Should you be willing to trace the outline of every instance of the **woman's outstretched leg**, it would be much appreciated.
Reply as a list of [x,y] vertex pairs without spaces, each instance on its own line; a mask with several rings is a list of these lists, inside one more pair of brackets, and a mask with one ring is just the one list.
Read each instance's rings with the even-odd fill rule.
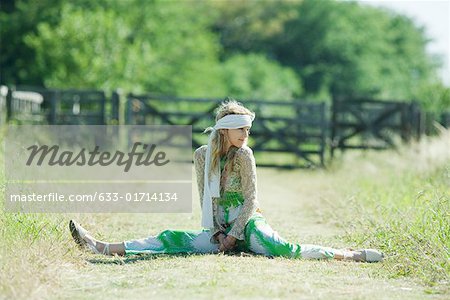
[[169,230],[165,230],[156,236],[152,236],[142,239],[127,241],[124,242],[125,250],[126,254],[134,254],[143,253],[158,254],[167,253],[165,254],[182,253],[211,253],[218,252],[219,245],[211,242],[211,236],[210,231],[206,230],[189,231]]
[[132,240],[119,243],[108,243],[96,240],[86,230],[72,219],[69,224],[72,235],[79,246],[86,246],[93,252],[99,254],[112,255],[116,254],[120,255],[146,253],[152,254],[191,253],[212,253],[218,251],[218,244],[211,243],[211,235],[208,230],[188,231],[165,230],[156,236],[152,236],[142,239]]
[[273,230],[262,215],[256,214],[250,220],[245,229],[246,245],[250,251],[260,254],[271,256],[282,256],[292,258],[317,259],[332,259],[358,261],[368,261],[373,262],[382,260],[383,256],[379,251],[371,249],[353,251],[351,250],[345,250],[308,244],[294,244],[287,241],[280,237],[277,232]]
[[94,253],[98,254],[111,255],[117,254],[118,255],[125,255],[125,247],[124,243],[109,243],[97,240],[85,229],[79,224],[73,220],[70,220],[69,224],[69,228],[71,232],[72,236],[77,244],[82,247],[86,247],[87,248]]

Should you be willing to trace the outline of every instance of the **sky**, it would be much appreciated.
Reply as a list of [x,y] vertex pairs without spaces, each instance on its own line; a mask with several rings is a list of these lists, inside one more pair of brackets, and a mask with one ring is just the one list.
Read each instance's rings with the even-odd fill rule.
[[416,0],[358,0],[358,2],[374,6],[387,8],[408,16],[412,18],[419,26],[424,27],[428,37],[433,40],[428,44],[427,51],[431,54],[440,56],[443,61],[443,65],[439,72],[444,83],[448,86],[450,86],[450,0],[424,0],[420,1]]

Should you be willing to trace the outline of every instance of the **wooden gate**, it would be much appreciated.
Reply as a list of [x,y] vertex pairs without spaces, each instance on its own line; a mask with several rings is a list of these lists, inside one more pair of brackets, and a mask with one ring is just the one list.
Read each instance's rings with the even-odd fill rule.
[[[258,165],[263,166],[294,167],[304,167],[319,166],[324,164],[324,158],[326,131],[325,103],[305,103],[298,100],[290,102],[284,101],[243,101],[244,105],[255,112],[257,117],[252,127],[249,145],[256,153]],[[222,99],[198,99],[151,95],[138,95],[128,94],[127,102],[126,124],[149,125],[165,124],[170,125],[192,125],[193,139],[192,144],[194,148],[207,143],[207,135],[202,135],[204,129],[214,124],[213,114],[214,110]]]
[[101,125],[105,124],[105,109],[106,97],[104,91],[86,90],[55,90],[50,101],[49,123],[52,124],[77,125],[81,124],[86,125]]
[[332,145],[331,149],[332,153],[336,148],[343,149],[382,149],[393,147],[397,144],[396,139],[407,141],[413,138],[419,138],[424,129],[420,109],[416,103],[411,103],[388,101],[380,101],[368,99],[347,99],[333,98],[331,130]]
[[[106,104],[107,100],[104,92],[95,90],[58,90],[35,87],[20,87],[6,88],[7,92],[6,100],[7,120],[22,124],[39,124],[62,125],[102,125],[107,124],[106,111]],[[111,120],[114,124],[118,124],[118,107],[119,103],[117,93],[113,93],[111,104]]]

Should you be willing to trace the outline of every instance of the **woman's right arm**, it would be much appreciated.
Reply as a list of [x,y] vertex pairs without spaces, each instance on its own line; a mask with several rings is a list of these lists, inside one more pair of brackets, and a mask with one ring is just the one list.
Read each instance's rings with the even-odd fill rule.
[[[196,175],[198,189],[201,209],[203,209],[203,200],[204,178],[204,168],[205,164],[206,146],[201,146],[195,150],[194,155],[194,163]],[[214,221],[214,227],[211,232],[212,237],[212,241],[220,242],[219,237],[220,232],[221,234],[221,228]],[[215,214],[215,207],[213,203],[213,214]]]
[[200,201],[200,205],[202,209],[203,206],[203,199],[204,179],[204,175],[205,157],[205,153],[204,146],[197,148],[194,153],[194,163],[196,175],[198,189]]

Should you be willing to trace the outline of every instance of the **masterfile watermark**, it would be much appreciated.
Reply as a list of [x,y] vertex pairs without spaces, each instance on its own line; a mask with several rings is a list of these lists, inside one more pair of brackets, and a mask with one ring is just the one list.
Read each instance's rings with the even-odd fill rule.
[[[77,154],[71,151],[60,151],[60,147],[57,145],[50,146],[46,145],[39,146],[33,145],[27,148],[30,152],[26,165],[29,166],[34,162],[37,166],[41,166],[44,162],[51,166],[57,165],[64,166],[70,166],[74,165],[81,166],[87,165],[92,166],[98,165],[103,166],[108,166],[115,163],[119,166],[124,166],[124,172],[128,172],[133,164],[133,162],[138,166],[142,165],[149,166],[153,164],[156,166],[163,166],[170,162],[170,160],[166,158],[166,153],[163,151],[159,151],[154,154],[157,145],[153,144],[149,145],[138,142],[135,142],[132,147],[131,152],[127,153],[120,151],[115,151],[113,155],[110,151],[99,152],[99,146],[95,146],[93,150],[90,151],[83,147]],[[138,152],[138,147],[142,147],[142,151]],[[137,160],[133,160],[135,156]]]
[[[5,210],[10,211],[33,212],[192,212],[192,126],[170,126],[166,125],[144,126],[48,126],[9,126],[5,141],[5,167],[6,181]],[[80,199],[91,199],[91,201],[80,201]]]

